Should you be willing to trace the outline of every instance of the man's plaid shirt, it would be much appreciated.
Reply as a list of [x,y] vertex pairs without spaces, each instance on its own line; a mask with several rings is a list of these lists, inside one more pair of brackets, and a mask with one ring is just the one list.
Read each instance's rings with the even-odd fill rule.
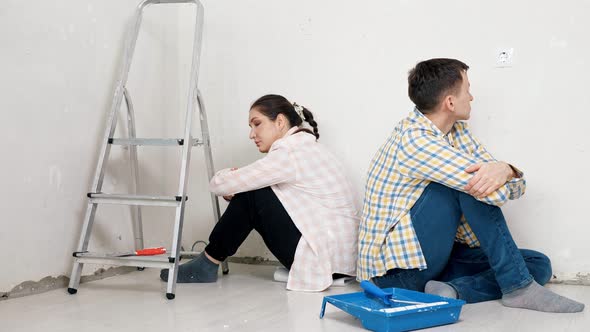
[[[385,275],[386,271],[394,268],[409,269],[426,269],[427,265],[412,224],[410,210],[430,182],[436,182],[457,190],[465,192],[464,188],[473,175],[464,171],[468,166],[478,163],[496,161],[470,132],[466,122],[457,122],[448,134],[444,135],[432,122],[415,108],[409,115],[398,124],[391,135],[374,157],[369,169],[359,234],[359,255],[357,263],[357,276],[359,280],[367,280],[373,277]],[[500,206],[510,199],[516,199],[524,194],[526,183],[521,172],[517,170],[518,177],[511,180],[494,192],[480,200],[489,204]],[[457,231],[456,240],[476,248],[480,244],[464,217]]]

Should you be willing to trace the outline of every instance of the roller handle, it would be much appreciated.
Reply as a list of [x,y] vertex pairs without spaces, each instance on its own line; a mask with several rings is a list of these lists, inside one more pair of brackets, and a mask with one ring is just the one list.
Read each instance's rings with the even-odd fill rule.
[[362,280],[360,284],[361,288],[368,294],[376,297],[380,299],[387,305],[393,305],[392,301],[390,300],[391,296],[391,294],[387,293],[372,283],[366,280]]

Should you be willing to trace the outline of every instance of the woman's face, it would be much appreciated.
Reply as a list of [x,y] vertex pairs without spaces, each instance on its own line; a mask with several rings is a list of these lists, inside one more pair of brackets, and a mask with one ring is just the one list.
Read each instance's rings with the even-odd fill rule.
[[280,113],[274,121],[270,120],[267,116],[261,113],[256,108],[252,108],[249,113],[249,126],[251,127],[249,138],[253,139],[260,152],[267,153],[274,142],[278,139],[284,136],[284,135],[288,130],[287,119]]

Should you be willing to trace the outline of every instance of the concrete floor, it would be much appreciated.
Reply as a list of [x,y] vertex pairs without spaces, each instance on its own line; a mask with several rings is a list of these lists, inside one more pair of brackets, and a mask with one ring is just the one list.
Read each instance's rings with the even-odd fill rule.
[[[285,291],[285,284],[272,281],[274,266],[230,264],[230,275],[221,277],[216,284],[178,285],[176,299],[171,301],[164,298],[165,284],[158,280],[158,270],[152,269],[82,284],[77,295],[68,295],[64,289],[0,302],[0,332],[34,332],[38,331],[83,332],[152,331],[165,332],[188,331],[333,331],[342,332],[363,330],[359,321],[329,304],[324,319],[318,319],[322,301],[324,295],[355,292],[360,289],[356,283],[343,287],[335,287],[324,293],[305,293]],[[503,307],[497,300],[473,305],[464,305],[459,323],[430,329],[426,331],[590,331],[590,308],[579,314],[551,314]],[[549,285],[552,290],[590,305],[590,287],[581,286]]]

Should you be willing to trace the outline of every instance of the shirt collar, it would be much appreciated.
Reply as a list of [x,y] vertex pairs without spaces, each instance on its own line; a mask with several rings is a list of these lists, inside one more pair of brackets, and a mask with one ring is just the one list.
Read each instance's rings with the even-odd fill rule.
[[[436,125],[421,112],[419,111],[417,107],[414,107],[414,108],[410,115],[410,118],[414,121],[419,124],[421,128],[424,128],[433,130],[436,134],[442,137],[446,136]],[[450,131],[449,130],[448,136],[449,136],[453,135],[451,133],[455,130],[456,124],[454,124]]]
[[294,126],[290,128],[285,134],[282,138],[288,137],[289,136],[293,134],[299,129],[301,129],[297,126]]

